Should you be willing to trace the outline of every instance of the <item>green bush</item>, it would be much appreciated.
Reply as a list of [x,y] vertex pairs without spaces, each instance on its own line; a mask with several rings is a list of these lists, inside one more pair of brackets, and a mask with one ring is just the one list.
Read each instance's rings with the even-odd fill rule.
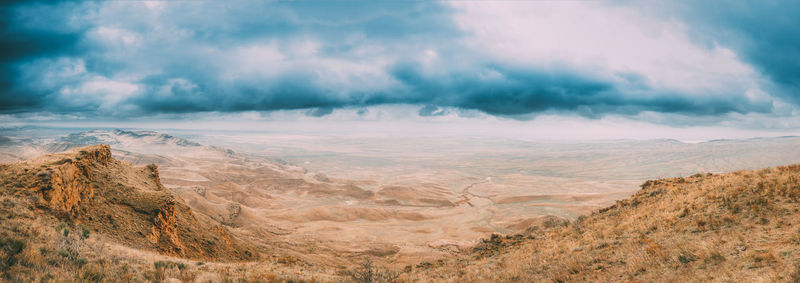
[[84,239],[88,239],[90,236],[90,230],[84,226],[83,225],[79,225],[79,227],[81,231],[81,238]]

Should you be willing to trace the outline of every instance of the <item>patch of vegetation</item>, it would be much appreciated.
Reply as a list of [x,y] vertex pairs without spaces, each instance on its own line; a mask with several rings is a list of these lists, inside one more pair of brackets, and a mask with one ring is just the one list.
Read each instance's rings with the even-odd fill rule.
[[26,246],[25,242],[17,239],[11,238],[2,238],[0,241],[0,271],[6,272],[19,261],[18,256],[24,250]]
[[74,233],[66,224],[62,223],[56,227],[56,231],[59,232],[60,236],[57,243],[58,253],[61,257],[79,266],[82,266],[88,263],[88,259],[82,257],[81,252],[84,240],[88,239],[89,235],[89,231],[84,226],[80,225],[76,228]]
[[84,239],[88,239],[90,236],[90,230],[81,224],[80,225],[79,223],[78,228],[81,234],[80,235],[81,238]]
[[377,266],[373,264],[371,260],[366,259],[360,266],[353,270],[349,272],[349,276],[352,282],[364,283],[381,282],[392,282],[400,276],[397,272],[387,270]]
[[145,274],[146,279],[156,282],[160,282],[168,278],[177,278],[183,282],[194,282],[196,278],[197,274],[189,269],[190,266],[182,262],[170,261],[157,261],[153,263],[153,269]]
[[49,165],[61,165],[67,163],[72,163],[72,159],[68,158],[65,158],[63,159],[46,164]]
[[102,266],[94,264],[84,267],[82,272],[78,274],[78,281],[83,282],[102,282],[106,277],[105,271]]

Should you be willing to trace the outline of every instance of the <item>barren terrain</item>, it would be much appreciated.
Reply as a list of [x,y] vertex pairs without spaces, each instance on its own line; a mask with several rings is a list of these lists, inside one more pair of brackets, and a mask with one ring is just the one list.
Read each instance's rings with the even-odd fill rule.
[[511,234],[523,232],[548,220],[549,215],[571,220],[630,196],[647,179],[707,172],[722,172],[787,164],[800,160],[800,152],[794,150],[800,142],[799,137],[710,142],[690,144],[672,140],[562,143],[473,138],[400,139],[381,137],[329,137],[293,135],[246,134],[217,136],[184,132],[184,138],[156,132],[113,130],[99,130],[31,135],[34,130],[4,131],[8,139],[0,150],[4,163],[85,145],[110,144],[115,158],[137,165],[157,164],[163,186],[182,198],[193,211],[224,227],[242,239],[272,253],[284,255],[312,264],[348,268],[366,258],[398,268],[424,261],[455,258],[471,253],[480,240],[494,233]]

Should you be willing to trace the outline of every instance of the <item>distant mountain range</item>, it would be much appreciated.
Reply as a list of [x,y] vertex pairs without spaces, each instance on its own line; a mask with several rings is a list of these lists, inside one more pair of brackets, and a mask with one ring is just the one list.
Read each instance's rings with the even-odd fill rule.
[[68,142],[80,145],[93,145],[97,144],[124,145],[128,146],[145,144],[152,145],[172,145],[184,147],[201,146],[201,144],[170,135],[152,131],[131,131],[117,129],[113,130],[93,130],[70,134],[59,141],[64,142]]

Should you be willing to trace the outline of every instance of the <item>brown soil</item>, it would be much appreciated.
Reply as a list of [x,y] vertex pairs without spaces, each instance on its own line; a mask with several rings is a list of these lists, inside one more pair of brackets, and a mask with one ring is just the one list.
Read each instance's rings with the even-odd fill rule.
[[194,214],[184,201],[161,184],[157,167],[153,165],[134,167],[112,158],[109,146],[100,145],[73,149],[63,153],[53,154],[22,162],[0,165],[0,176],[4,195],[12,195],[30,200],[34,206],[46,213],[50,213],[69,223],[79,223],[91,230],[102,233],[127,246],[156,251],[163,254],[188,258],[227,260],[255,259],[256,255],[254,248],[248,244],[238,240],[224,228]]

